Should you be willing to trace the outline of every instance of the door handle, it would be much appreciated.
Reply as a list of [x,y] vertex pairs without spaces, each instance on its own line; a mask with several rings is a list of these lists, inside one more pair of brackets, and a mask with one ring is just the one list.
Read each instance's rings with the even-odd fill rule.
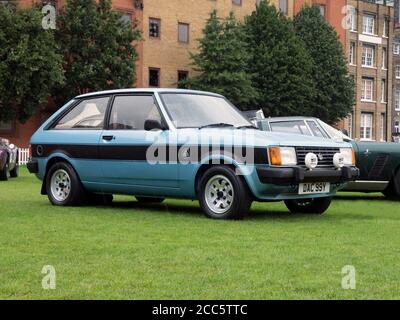
[[112,135],[105,135],[101,137],[103,138],[101,139],[108,141],[110,141],[116,138]]

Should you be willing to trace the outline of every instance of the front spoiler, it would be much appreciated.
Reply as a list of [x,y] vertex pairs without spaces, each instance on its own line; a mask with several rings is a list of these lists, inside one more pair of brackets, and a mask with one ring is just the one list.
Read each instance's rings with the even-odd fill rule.
[[266,184],[285,185],[290,185],[305,182],[321,182],[344,183],[356,180],[359,175],[359,169],[355,167],[344,167],[340,170],[332,168],[319,168],[312,170],[308,170],[302,167],[257,167],[257,173],[261,182]]

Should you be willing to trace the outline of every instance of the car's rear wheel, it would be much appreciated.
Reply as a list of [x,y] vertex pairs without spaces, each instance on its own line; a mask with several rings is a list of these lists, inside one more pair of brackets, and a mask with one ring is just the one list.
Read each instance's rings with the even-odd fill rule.
[[332,197],[326,197],[324,198],[311,198],[307,199],[289,200],[285,200],[285,204],[289,211],[293,213],[312,214],[323,214],[329,207],[331,203]]
[[6,181],[6,179],[7,181],[10,175],[9,166],[8,161],[4,166],[2,170],[0,172],[0,180]]
[[18,177],[19,173],[19,168],[18,155],[16,161],[15,166],[10,172],[10,176],[14,178]]
[[139,196],[135,196],[135,197],[138,202],[145,203],[162,203],[165,199],[166,198],[160,197],[151,197]]
[[50,201],[53,205],[63,206],[67,206],[80,205],[84,199],[85,191],[78,176],[75,171],[71,165],[65,162],[57,162],[51,166],[47,174],[46,179],[46,189],[48,197]]
[[215,166],[206,171],[200,180],[198,189],[198,193],[200,205],[203,211],[209,218],[218,219],[242,219],[248,212],[251,206],[252,200],[246,183],[242,177],[235,174],[234,170],[227,166]]

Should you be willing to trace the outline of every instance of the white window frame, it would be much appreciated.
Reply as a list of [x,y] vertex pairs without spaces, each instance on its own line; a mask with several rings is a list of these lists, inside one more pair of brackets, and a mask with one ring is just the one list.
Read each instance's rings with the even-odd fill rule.
[[351,65],[355,65],[356,51],[356,43],[354,42],[350,42],[349,63]]
[[381,101],[382,103],[386,103],[387,102],[386,87],[386,79],[382,79],[381,82]]
[[348,119],[348,135],[351,139],[353,135],[353,133],[352,135],[353,125],[353,115],[351,112],[348,116],[347,121]]
[[387,70],[387,50],[386,48],[382,48],[382,70]]
[[399,111],[400,113],[400,89],[396,89],[395,92],[395,111]]
[[362,85],[361,100],[364,101],[368,101],[372,102],[373,100],[374,81],[373,79],[369,78],[363,78],[362,81]]
[[382,37],[387,38],[388,36],[388,28],[389,30],[388,26],[390,24],[388,24],[389,22],[387,18],[385,18],[383,24],[383,28]]
[[354,8],[354,6],[352,11],[351,9],[350,18],[350,31],[357,32],[357,16]]
[[366,44],[364,44],[362,50],[362,66],[365,67],[373,68],[374,67],[375,53],[375,46]]
[[371,35],[375,35],[375,16],[367,14],[363,15],[363,33],[366,34]]
[[400,54],[400,44],[398,43],[394,43],[393,48],[393,54],[398,55]]
[[384,142],[385,140],[386,142],[385,135],[385,121],[386,115],[383,113],[381,113],[380,116],[380,141]]
[[363,140],[372,140],[373,132],[373,114],[371,113],[361,113],[360,135],[360,139]]
[[394,124],[394,133],[400,133],[400,121],[395,121]]
[[396,79],[400,79],[400,65],[396,65],[395,68],[395,75]]

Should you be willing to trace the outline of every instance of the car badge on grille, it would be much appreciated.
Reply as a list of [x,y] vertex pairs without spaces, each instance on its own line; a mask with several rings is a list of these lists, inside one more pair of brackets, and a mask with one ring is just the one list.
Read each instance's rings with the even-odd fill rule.
[[324,158],[323,154],[320,153],[317,155],[319,160],[320,161],[324,160]]

